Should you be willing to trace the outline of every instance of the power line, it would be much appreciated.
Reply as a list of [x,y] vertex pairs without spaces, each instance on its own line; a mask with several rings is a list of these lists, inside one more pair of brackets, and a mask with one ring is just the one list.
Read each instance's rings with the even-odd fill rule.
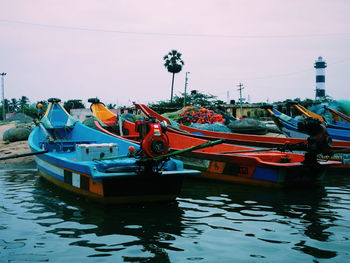
[[83,27],[79,27],[58,25],[37,23],[22,21],[14,20],[0,19],[0,23],[18,24],[30,26],[49,28],[53,28],[67,30],[85,31],[92,32],[111,33],[122,34],[137,35],[154,36],[177,37],[189,37],[212,38],[225,38],[256,39],[285,38],[302,38],[325,37],[346,37],[350,36],[350,33],[335,33],[313,34],[297,34],[275,35],[244,35],[206,34],[200,34],[194,33],[190,34],[176,33],[152,32],[115,30],[111,29],[103,29]]

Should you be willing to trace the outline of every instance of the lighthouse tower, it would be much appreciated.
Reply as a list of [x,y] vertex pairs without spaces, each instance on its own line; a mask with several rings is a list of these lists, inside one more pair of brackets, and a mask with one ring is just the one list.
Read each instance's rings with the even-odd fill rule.
[[325,97],[325,69],[327,66],[326,62],[325,62],[321,56],[315,61],[314,67],[316,70],[316,96],[315,94],[316,99],[319,98]]

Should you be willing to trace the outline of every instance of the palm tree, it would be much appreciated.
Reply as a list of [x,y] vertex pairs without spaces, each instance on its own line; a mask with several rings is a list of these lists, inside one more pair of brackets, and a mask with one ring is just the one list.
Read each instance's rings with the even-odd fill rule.
[[181,53],[175,50],[173,50],[163,57],[164,62],[165,60],[164,66],[167,68],[168,72],[173,73],[172,77],[171,96],[171,104],[173,99],[173,94],[174,78],[175,74],[180,72],[181,71],[184,64],[184,62],[181,58]]

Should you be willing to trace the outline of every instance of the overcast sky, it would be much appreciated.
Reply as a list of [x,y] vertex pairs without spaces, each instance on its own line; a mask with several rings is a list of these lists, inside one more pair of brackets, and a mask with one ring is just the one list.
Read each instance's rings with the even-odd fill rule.
[[155,1],[111,0],[0,0],[0,72],[6,72],[5,85],[5,97],[10,99],[26,95],[32,102],[57,96],[62,99],[81,99],[85,101],[90,97],[99,97],[103,102],[127,106],[133,101],[144,103],[170,99],[171,75],[163,66],[163,56],[173,48],[182,53],[185,64],[183,71],[176,75],[174,93],[178,95],[184,91],[185,71],[190,72],[188,88],[215,95],[226,102],[228,90],[230,99],[237,99],[239,95],[237,86],[241,81],[244,85],[243,96],[253,102],[266,101],[270,102],[296,98],[315,98],[315,72],[313,65],[318,56],[323,56],[328,65],[326,72],[326,93],[336,99],[350,99],[350,0],[178,0],[174,1],[160,0]]

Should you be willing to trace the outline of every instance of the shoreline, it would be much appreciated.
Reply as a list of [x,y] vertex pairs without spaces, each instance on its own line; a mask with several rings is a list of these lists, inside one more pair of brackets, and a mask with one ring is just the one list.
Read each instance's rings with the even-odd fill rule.
[[[4,132],[13,127],[15,127],[15,123],[9,123],[7,124],[0,125],[0,157],[4,157],[12,155],[19,154],[29,153],[30,149],[28,145],[27,140],[23,141],[11,142],[10,143],[3,141],[3,136]],[[25,157],[21,157],[12,159],[4,160],[0,160],[0,169],[12,169],[35,168],[35,164],[33,156],[29,156]]]

